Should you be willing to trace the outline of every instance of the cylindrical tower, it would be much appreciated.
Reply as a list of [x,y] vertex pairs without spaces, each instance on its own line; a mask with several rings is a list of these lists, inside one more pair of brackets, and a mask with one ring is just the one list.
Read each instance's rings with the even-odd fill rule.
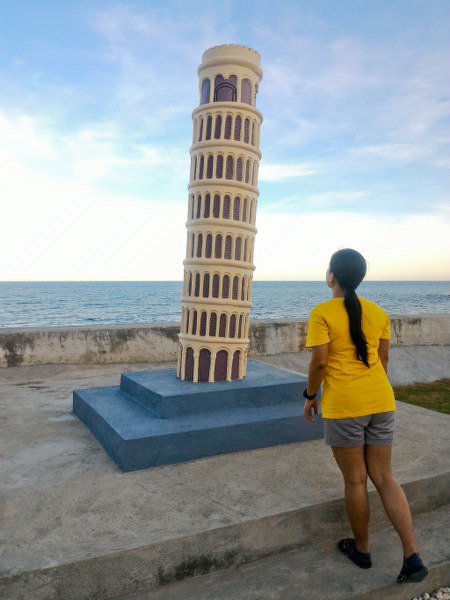
[[193,111],[193,143],[190,150],[191,160],[187,229],[187,242],[182,303],[182,317],[177,374],[179,378],[194,381],[218,381],[240,379],[245,376],[249,341],[248,336],[252,284],[254,243],[256,231],[255,222],[258,196],[259,134],[263,116],[255,107],[256,96],[262,76],[259,54],[253,49],[239,45],[220,45],[204,52],[199,70],[200,105]]

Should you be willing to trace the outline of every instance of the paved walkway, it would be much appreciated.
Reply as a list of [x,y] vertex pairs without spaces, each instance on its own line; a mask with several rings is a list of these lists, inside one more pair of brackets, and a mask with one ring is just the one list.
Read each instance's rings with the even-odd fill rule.
[[[421,382],[428,382],[450,378],[450,346],[395,346],[390,348],[390,356],[388,372],[392,385],[404,385]],[[306,374],[308,369],[310,357],[308,352],[264,357],[257,357],[259,361],[294,370]]]

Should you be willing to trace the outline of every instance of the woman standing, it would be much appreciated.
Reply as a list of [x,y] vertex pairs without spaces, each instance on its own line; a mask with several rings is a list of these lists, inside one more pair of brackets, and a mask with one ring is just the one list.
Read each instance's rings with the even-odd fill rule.
[[344,249],[335,253],[331,258],[326,280],[333,293],[333,299],[318,305],[311,311],[306,346],[312,348],[307,387],[304,392],[305,401],[304,414],[308,421],[313,421],[313,411],[317,412],[316,394],[323,381],[323,391],[321,403],[326,445],[330,445],[345,482],[345,504],[354,537],[341,540],[338,544],[339,550],[361,568],[370,568],[372,564],[368,538],[369,511],[367,474],[380,495],[385,510],[400,538],[403,547],[404,561],[397,581],[421,581],[428,572],[421,559],[415,544],[410,509],[403,490],[393,477],[391,469],[391,448],[393,440],[395,413],[395,401],[393,391],[387,377],[390,327],[388,314],[375,303],[358,297],[355,291],[366,274],[366,261],[361,254],[351,249]]

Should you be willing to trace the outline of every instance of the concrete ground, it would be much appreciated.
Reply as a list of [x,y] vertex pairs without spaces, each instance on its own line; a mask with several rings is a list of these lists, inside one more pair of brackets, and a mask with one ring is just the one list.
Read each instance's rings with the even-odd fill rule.
[[[163,365],[37,366],[0,369],[1,541],[0,598],[18,598],[80,600],[91,598],[111,598],[144,591],[188,576],[247,562],[285,550],[292,550],[349,533],[343,506],[342,478],[323,441],[300,443],[214,457],[186,463],[124,474],[119,471],[84,425],[71,413],[73,388],[116,385],[122,371],[173,366],[167,363]],[[399,403],[393,463],[396,477],[404,485],[415,515],[432,510],[449,503],[450,416]],[[449,376],[445,364],[448,348],[440,348],[434,355],[434,379]],[[298,366],[299,354],[264,358],[265,362],[291,369]],[[374,492],[371,496],[374,533],[387,526]],[[409,366],[418,363],[424,350],[420,347],[415,358],[398,357]],[[393,347],[391,365],[395,368],[397,351]]]

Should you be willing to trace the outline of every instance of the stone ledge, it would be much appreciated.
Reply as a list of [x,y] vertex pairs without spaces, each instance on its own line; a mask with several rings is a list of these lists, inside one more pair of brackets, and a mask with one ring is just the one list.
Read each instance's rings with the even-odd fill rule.
[[[0,367],[10,367],[37,364],[99,364],[159,362],[176,360],[178,345],[179,323],[156,324],[145,324],[95,325],[68,327],[0,329]],[[307,328],[307,319],[280,319],[278,320],[252,320],[250,326],[250,356],[253,357],[306,351],[305,344]],[[392,346],[450,346],[450,314],[430,315],[420,315],[400,315],[391,317]]]

